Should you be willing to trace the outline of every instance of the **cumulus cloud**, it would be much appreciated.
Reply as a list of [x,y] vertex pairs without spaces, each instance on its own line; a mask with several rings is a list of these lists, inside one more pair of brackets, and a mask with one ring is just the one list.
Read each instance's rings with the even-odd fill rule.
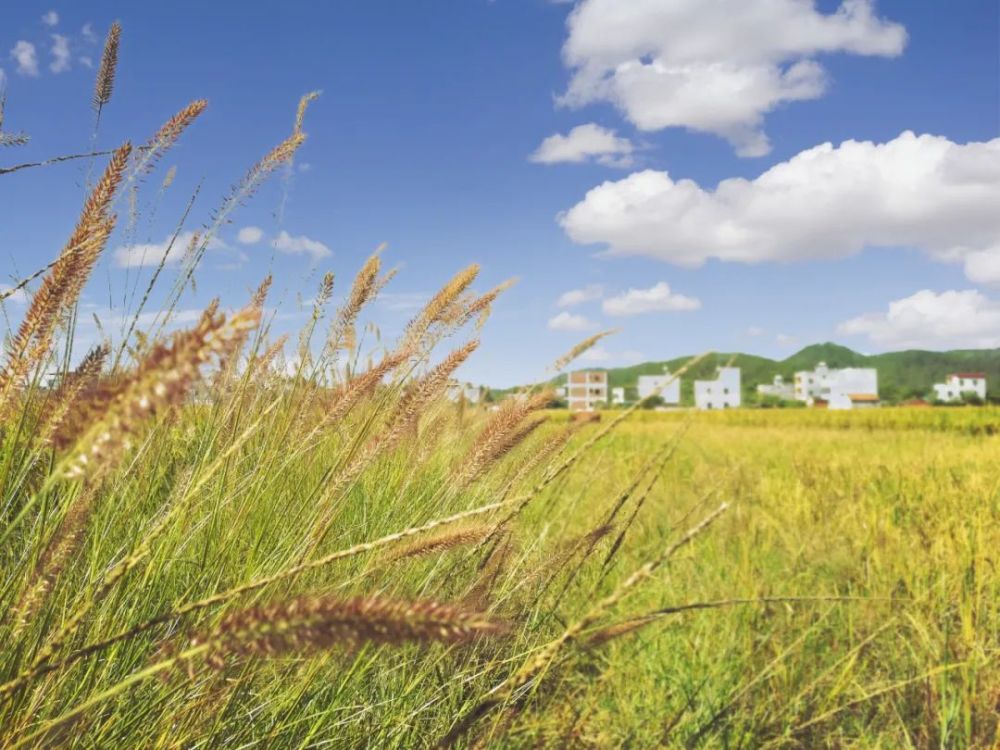
[[56,74],[68,71],[71,66],[70,62],[71,58],[68,37],[58,34],[52,34],[53,43],[50,52],[53,58],[49,66],[51,72]]
[[307,254],[315,261],[331,255],[332,251],[322,242],[309,238],[303,235],[295,237],[291,235],[283,229],[271,245],[280,252],[291,254]]
[[991,348],[1000,346],[1000,301],[990,299],[977,290],[952,290],[939,293],[924,289],[906,298],[890,302],[885,312],[870,312],[844,322],[837,328],[840,334],[866,336],[873,344],[888,348]]
[[593,123],[587,123],[573,128],[567,135],[555,134],[545,138],[536,151],[529,157],[530,161],[543,164],[596,162],[605,166],[628,167],[633,163],[634,145],[626,138],[617,136],[614,130],[607,129]]
[[12,49],[9,56],[17,62],[17,72],[22,75],[34,77],[39,76],[39,71],[37,55],[35,45],[25,40],[19,40]]
[[770,145],[762,127],[765,114],[786,102],[819,98],[827,88],[826,71],[812,58],[830,53],[891,57],[901,54],[907,40],[904,27],[876,16],[873,0],[844,0],[834,13],[819,13],[813,0],[768,0],[764,3],[727,0],[582,0],[567,19],[568,35],[562,57],[572,76],[561,102],[572,107],[597,102],[611,102],[638,128],[649,131],[678,126],[727,138],[742,156],[758,156],[768,152]]
[[600,346],[595,346],[585,352],[580,356],[581,360],[597,363],[602,363],[619,362],[623,364],[633,364],[644,361],[647,357],[641,352],[636,350],[612,351]]
[[252,245],[257,243],[263,238],[263,230],[255,226],[248,226],[240,229],[237,235],[237,239],[241,244]]
[[[182,260],[194,236],[194,232],[181,232],[172,243],[172,235],[167,237],[161,243],[146,243],[119,247],[115,249],[113,256],[118,267],[129,268],[148,266],[157,266],[162,262],[167,265],[174,265]],[[208,248],[213,250],[226,248],[226,244],[217,239],[213,238],[209,241]]]
[[698,299],[675,293],[666,282],[660,282],[648,289],[640,289],[632,288],[620,295],[603,300],[602,309],[606,314],[616,316],[634,315],[653,312],[676,311],[688,311],[700,309],[702,303]]
[[603,286],[596,284],[589,284],[582,288],[570,290],[560,295],[556,303],[558,307],[568,307],[590,301],[600,299],[603,294]]
[[548,324],[548,328],[552,330],[565,331],[584,331],[594,329],[594,324],[584,316],[572,314],[566,311],[564,311],[549,319]]
[[59,21],[59,16],[57,12],[53,10],[50,10],[42,16],[41,20],[44,24],[48,26],[53,27],[57,25]]
[[99,40],[95,31],[94,31],[92,23],[89,22],[84,24],[81,30],[81,33],[84,39],[89,43],[95,43]]
[[849,140],[836,147],[828,143],[806,150],[766,171],[755,179],[730,178],[711,191],[688,179],[674,181],[666,172],[647,170],[592,188],[581,201],[558,218],[563,228],[576,243],[604,243],[612,254],[643,255],[693,268],[710,259],[748,263],[848,257],[867,247],[914,247],[941,261],[965,262],[967,273],[981,281],[1000,280],[1000,211],[995,210],[1000,189],[1000,139],[958,145],[943,137],[905,132],[885,144]]

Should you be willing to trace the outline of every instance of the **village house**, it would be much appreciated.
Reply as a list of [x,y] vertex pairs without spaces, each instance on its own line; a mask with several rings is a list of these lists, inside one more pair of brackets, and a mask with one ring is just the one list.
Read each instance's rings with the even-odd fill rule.
[[566,389],[566,395],[568,407],[572,411],[593,411],[607,404],[608,398],[608,390],[607,373],[603,371],[578,371],[569,374]]
[[811,406],[821,402],[832,409],[849,409],[861,406],[868,407],[878,405],[877,369],[871,368],[851,368],[829,369],[825,362],[820,362],[814,370],[795,372],[794,395],[796,400],[804,402]]
[[795,399],[795,389],[793,383],[784,383],[782,375],[775,375],[772,384],[759,384],[757,387],[757,394],[762,397],[773,397],[788,401]]
[[454,381],[448,385],[447,396],[450,400],[457,402],[463,400],[468,403],[473,404],[478,404],[482,397],[484,391],[484,387],[474,385],[470,383],[462,383]]
[[980,372],[950,373],[943,383],[933,384],[935,398],[939,401],[949,403],[962,401],[966,396],[974,396],[984,402],[986,398],[987,386],[985,373]]
[[611,389],[612,396],[610,402],[614,405],[625,405],[625,387],[615,387]]
[[672,375],[667,370],[661,375],[642,375],[638,377],[637,390],[639,401],[658,394],[662,398],[664,403],[670,405],[679,405],[680,399],[681,380],[677,377]]
[[717,371],[717,378],[713,380],[694,380],[694,387],[695,407],[704,410],[735,408],[741,406],[741,383],[740,368],[732,367],[719,367]]

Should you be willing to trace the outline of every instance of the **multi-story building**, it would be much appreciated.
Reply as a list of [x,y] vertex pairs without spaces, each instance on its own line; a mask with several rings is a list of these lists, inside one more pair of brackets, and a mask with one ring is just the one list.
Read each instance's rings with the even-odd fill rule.
[[782,375],[775,375],[772,384],[759,384],[757,387],[758,394],[763,397],[775,397],[787,401],[795,399],[795,386],[791,383],[784,383]]
[[[877,369],[871,368],[851,368],[829,369],[825,362],[820,362],[814,370],[795,372],[794,395],[795,399],[812,405],[818,401],[827,403],[832,408],[851,408],[855,402],[870,404],[878,401]],[[866,398],[852,399],[848,396],[857,396]]]
[[638,377],[637,390],[639,401],[658,394],[666,404],[675,405],[680,403],[681,380],[665,371],[663,375],[642,375]]
[[705,410],[735,408],[741,406],[741,381],[740,368],[732,367],[719,367],[717,371],[717,378],[713,380],[694,380],[694,395],[696,408]]
[[607,373],[603,371],[577,371],[569,374],[566,389],[566,395],[568,406],[571,411],[593,411],[607,404],[608,398],[608,390]]
[[979,372],[967,372],[963,373],[956,373],[948,375],[944,383],[933,384],[936,400],[944,402],[959,402],[967,395],[976,397],[985,402],[987,387],[985,373]]

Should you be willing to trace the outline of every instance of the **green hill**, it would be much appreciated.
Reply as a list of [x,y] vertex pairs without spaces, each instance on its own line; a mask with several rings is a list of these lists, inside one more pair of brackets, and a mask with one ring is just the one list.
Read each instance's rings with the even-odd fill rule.
[[[866,356],[841,345],[829,342],[808,346],[781,361],[743,353],[712,353],[684,374],[682,385],[682,403],[693,403],[693,380],[713,377],[716,367],[731,364],[741,369],[744,403],[751,404],[756,402],[756,385],[772,382],[774,375],[782,375],[787,381],[792,379],[796,371],[813,369],[821,360],[831,368],[852,367],[872,367],[878,370],[879,390],[883,400],[889,402],[932,395],[932,384],[942,381],[948,373],[969,371],[986,372],[990,398],[1000,399],[1000,349],[936,351],[910,350]],[[674,373],[693,357],[683,356],[668,360],[647,362],[627,367],[607,369],[610,387],[625,387],[628,398],[635,398],[635,387],[639,375],[662,373],[665,366]],[[560,384],[566,380],[564,376],[554,381]]]

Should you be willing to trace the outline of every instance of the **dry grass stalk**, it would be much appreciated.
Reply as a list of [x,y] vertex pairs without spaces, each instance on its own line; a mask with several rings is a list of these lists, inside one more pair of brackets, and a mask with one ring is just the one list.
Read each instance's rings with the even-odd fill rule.
[[304,122],[304,117],[309,104],[320,96],[321,91],[312,91],[301,97],[300,101],[297,108],[294,126],[294,133],[301,133]]
[[458,322],[459,326],[463,325],[474,318],[477,318],[476,329],[479,330],[491,313],[493,304],[500,295],[517,283],[517,278],[512,278],[503,282],[479,297],[474,299],[462,310]]
[[499,409],[490,416],[486,424],[475,440],[470,450],[461,461],[456,472],[456,480],[460,486],[466,486],[480,477],[517,446],[540,425],[542,421],[535,421],[525,424],[524,420],[532,413],[547,406],[553,397],[549,391],[532,396],[507,398],[501,405]]
[[161,190],[165,190],[169,188],[173,183],[175,179],[177,170],[176,164],[168,169],[161,185]]
[[288,334],[283,334],[269,346],[253,364],[255,372],[258,377],[265,375],[270,371],[278,354],[283,351],[288,339]]
[[229,615],[211,632],[193,635],[189,643],[189,649],[205,647],[199,654],[209,666],[221,670],[231,659],[249,656],[269,657],[291,653],[311,653],[339,646],[352,647],[367,643],[398,645],[413,642],[435,642],[458,643],[479,637],[500,635],[507,631],[506,625],[481,613],[429,600],[401,601],[375,597],[348,600],[302,597]]
[[105,343],[90,350],[84,357],[74,371],[67,376],[57,392],[54,404],[43,426],[39,431],[39,440],[43,445],[51,442],[55,435],[61,432],[67,420],[71,407],[75,406],[81,395],[94,384],[103,368],[111,348]]
[[[192,102],[185,107],[165,122],[145,146],[140,149],[141,156],[135,168],[135,174],[148,174],[167,150],[171,148],[191,123],[204,111],[208,104],[207,100],[200,99]],[[173,175],[168,173],[169,179],[172,183]],[[164,188],[169,185],[165,179]],[[176,171],[173,166],[170,171]]]
[[364,373],[353,378],[341,387],[329,412],[325,415],[322,424],[327,425],[332,424],[340,420],[356,405],[362,400],[372,395],[387,375],[409,359],[411,355],[409,351],[404,350],[386,355],[378,364],[374,365]]
[[4,415],[12,391],[37,365],[47,354],[61,315],[75,304],[90,273],[114,226],[114,217],[110,212],[113,197],[121,181],[131,150],[130,144],[126,143],[114,153],[101,179],[89,195],[75,229],[56,262],[44,278],[29,307],[9,347],[6,367],[0,374],[0,418]]
[[359,312],[375,295],[381,263],[378,249],[374,254],[368,259],[355,278],[348,299],[338,311],[336,318],[331,325],[326,344],[326,354],[335,355],[341,349],[351,349],[356,336],[354,331]]
[[414,557],[420,557],[450,550],[458,547],[476,543],[482,540],[492,530],[492,526],[486,523],[447,531],[416,541],[387,556],[387,561],[391,562]]
[[253,294],[250,301],[250,306],[254,308],[262,311],[273,282],[273,275],[268,273]]
[[107,34],[95,84],[95,89],[93,97],[93,106],[99,115],[103,106],[109,103],[112,96],[117,64],[121,32],[122,28],[119,22],[114,21]]
[[32,666],[7,682],[0,685],[0,697],[8,695],[37,677],[68,666],[92,655],[101,653],[114,644],[129,640],[161,624],[184,618],[191,613],[230,601],[246,593],[263,589],[281,581],[291,580],[307,571],[319,569],[341,560],[353,557],[391,545],[401,540],[475,517],[487,514],[505,506],[505,502],[495,502],[405,529],[368,542],[363,542],[310,561],[302,563],[273,574],[177,607],[98,642],[92,643],[71,653],[61,661],[52,661],[50,657],[58,650],[50,647],[41,656],[36,658]]
[[224,359],[241,344],[246,335],[259,322],[259,310],[247,308],[235,314],[228,321],[220,314],[202,318],[194,328],[175,334],[170,345],[160,344],[154,348],[107,409],[106,413],[77,441],[76,448],[63,462],[65,476],[72,478],[93,477],[111,468],[130,445],[132,437],[148,419],[183,401],[192,385],[199,379],[202,367],[214,359]]
[[442,395],[453,372],[468,358],[478,345],[478,341],[473,340],[451,353],[425,376],[409,386],[401,397],[382,432],[375,435],[356,453],[328,486],[319,502],[320,510],[310,533],[304,554],[308,556],[321,544],[333,522],[334,518],[328,507],[330,500],[355,481],[368,466],[380,455],[398,445],[405,436],[414,432],[420,417],[429,404]]
[[77,552],[82,544],[87,525],[93,510],[96,493],[96,488],[92,486],[83,489],[80,495],[74,498],[39,559],[29,581],[25,587],[14,610],[15,614],[14,638],[22,631],[41,608],[55,584]]
[[421,340],[435,323],[442,321],[478,275],[480,268],[478,264],[472,264],[459,272],[437,292],[413,321],[406,327],[405,340],[411,344],[415,344]]
[[581,619],[567,627],[561,635],[544,646],[515,673],[491,691],[491,695],[467,713],[439,743],[439,747],[451,747],[466,734],[473,725],[495,708],[509,700],[528,683],[544,674],[566,644],[577,639],[609,610],[619,603],[641,582],[649,577],[678,551],[706,530],[729,506],[723,503],[660,554],[637,569],[610,594],[596,603]]
[[573,361],[591,348],[604,338],[613,334],[617,333],[619,329],[610,329],[598,333],[591,336],[577,344],[565,354],[558,358],[552,365],[552,370],[557,372],[561,371]]

